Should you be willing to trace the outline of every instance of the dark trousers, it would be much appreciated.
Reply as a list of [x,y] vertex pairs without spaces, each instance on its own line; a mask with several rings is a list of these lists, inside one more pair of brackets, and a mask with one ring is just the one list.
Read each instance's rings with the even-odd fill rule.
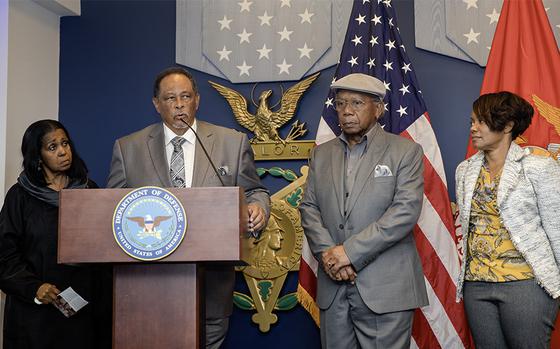
[[222,345],[225,339],[229,325],[229,317],[225,317],[227,318],[207,319],[205,320],[206,340],[206,349],[219,349]]
[[533,280],[528,280],[496,283],[486,282],[477,282],[465,281],[464,286],[464,302],[469,324],[477,349],[524,348],[549,348],[551,335],[558,311],[559,304],[558,299],[553,299]]

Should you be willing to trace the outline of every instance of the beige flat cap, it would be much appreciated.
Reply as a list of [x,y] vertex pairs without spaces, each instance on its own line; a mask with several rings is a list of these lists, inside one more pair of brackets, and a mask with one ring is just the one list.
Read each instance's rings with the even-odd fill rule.
[[354,73],[345,76],[338,80],[337,80],[331,85],[331,89],[337,90],[341,89],[346,90],[361,92],[378,96],[383,99],[386,93],[385,87],[382,81],[372,76],[360,73]]

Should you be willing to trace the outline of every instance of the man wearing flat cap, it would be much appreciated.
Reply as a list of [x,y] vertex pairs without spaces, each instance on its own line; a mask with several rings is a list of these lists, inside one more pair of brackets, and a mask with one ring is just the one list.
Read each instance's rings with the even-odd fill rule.
[[300,206],[303,227],[311,250],[319,263],[317,300],[320,310],[322,348],[409,348],[414,309],[428,304],[423,272],[412,233],[421,211],[423,196],[423,151],[419,145],[407,139],[385,132],[377,122],[384,111],[385,86],[379,79],[363,74],[350,74],[333,83],[331,88],[336,91],[335,107],[342,132],[340,136],[315,148],[312,155],[304,198]]

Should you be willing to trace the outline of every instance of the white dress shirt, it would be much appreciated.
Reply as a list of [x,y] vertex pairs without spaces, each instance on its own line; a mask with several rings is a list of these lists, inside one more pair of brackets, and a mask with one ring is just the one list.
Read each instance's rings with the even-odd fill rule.
[[[194,164],[195,155],[196,137],[192,130],[188,129],[186,133],[179,137],[183,137],[187,141],[182,144],[184,158],[185,170],[185,187],[191,187],[192,183]],[[168,167],[170,167],[171,159],[173,153],[174,147],[170,140],[180,135],[176,135],[167,125],[163,124],[164,128],[164,137],[166,152]],[[196,118],[191,128],[196,131],[197,127]]]

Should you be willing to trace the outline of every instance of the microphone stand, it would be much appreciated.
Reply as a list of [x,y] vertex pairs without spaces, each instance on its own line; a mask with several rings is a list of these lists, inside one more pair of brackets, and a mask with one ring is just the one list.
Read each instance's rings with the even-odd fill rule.
[[221,177],[220,173],[211,159],[203,143],[198,135],[188,122],[181,118],[180,120],[184,122],[191,131],[192,131],[200,145],[203,151],[211,166],[218,178],[222,186],[226,186],[225,185]]

